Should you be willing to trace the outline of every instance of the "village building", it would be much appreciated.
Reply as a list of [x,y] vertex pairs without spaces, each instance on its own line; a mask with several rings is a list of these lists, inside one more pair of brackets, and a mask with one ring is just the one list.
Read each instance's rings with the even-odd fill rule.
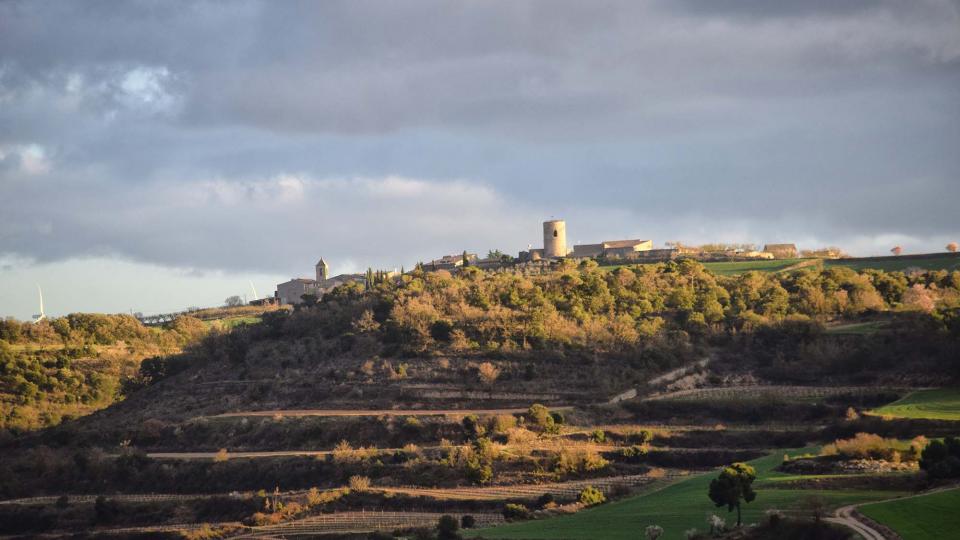
[[798,251],[795,245],[791,243],[789,244],[766,244],[763,249],[763,252],[772,254],[774,258],[781,259],[798,258]]
[[281,304],[287,304],[294,305],[302,303],[304,295],[313,295],[319,298],[325,293],[337,286],[352,282],[364,282],[366,277],[362,274],[342,274],[329,278],[329,266],[322,257],[315,266],[315,279],[303,278],[293,278],[286,282],[278,284],[275,296]]
[[575,245],[572,253],[572,257],[579,258],[595,258],[602,257],[616,259],[631,259],[639,257],[638,253],[653,250],[653,244],[651,240],[612,240],[596,244],[585,244]]
[[465,260],[469,265],[478,260],[477,254],[467,253],[463,254],[445,255],[439,258],[424,264],[424,268],[431,271],[440,270],[453,270],[463,266]]

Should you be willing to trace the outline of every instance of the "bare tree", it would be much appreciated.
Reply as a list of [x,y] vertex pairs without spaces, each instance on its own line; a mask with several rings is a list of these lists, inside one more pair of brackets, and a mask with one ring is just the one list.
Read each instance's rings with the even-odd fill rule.
[[893,255],[897,256],[901,255],[901,254],[903,250],[901,246],[897,245],[898,246],[895,246],[890,250]]
[[243,305],[243,299],[239,296],[235,295],[229,297],[224,301],[226,306],[231,307],[235,307]]

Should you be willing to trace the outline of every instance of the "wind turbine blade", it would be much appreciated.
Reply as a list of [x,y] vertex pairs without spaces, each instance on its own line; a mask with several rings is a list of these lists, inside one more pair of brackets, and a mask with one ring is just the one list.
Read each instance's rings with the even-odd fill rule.
[[44,306],[43,305],[42,289],[39,284],[37,284],[39,300],[40,307],[40,311],[33,322],[35,323],[39,322],[45,318]]
[[253,298],[254,300],[258,300],[259,298],[256,290],[252,282],[252,280],[250,280],[249,283],[253,293]]

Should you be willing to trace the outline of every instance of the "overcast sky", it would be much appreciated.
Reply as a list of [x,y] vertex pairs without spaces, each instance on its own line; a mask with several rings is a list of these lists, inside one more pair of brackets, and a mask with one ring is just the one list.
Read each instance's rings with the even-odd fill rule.
[[43,285],[48,315],[79,311],[161,311],[218,304],[230,294],[271,294],[277,281],[308,275],[321,255],[336,273],[405,266],[448,253],[498,248],[510,252],[541,244],[541,220],[564,217],[571,244],[623,238],[704,242],[796,242],[802,249],[837,244],[853,254],[885,254],[896,243],[909,252],[939,251],[960,233],[960,2],[947,0],[826,0],[791,2],[762,0],[558,1],[349,1],[338,2],[0,2],[0,314],[27,318],[37,311],[36,284]]

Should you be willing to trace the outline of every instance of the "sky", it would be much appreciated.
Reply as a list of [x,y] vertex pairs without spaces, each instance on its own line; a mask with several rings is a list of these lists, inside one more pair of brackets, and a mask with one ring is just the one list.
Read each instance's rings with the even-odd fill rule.
[[462,250],[514,252],[542,244],[542,220],[565,218],[570,244],[629,238],[684,242],[795,243],[802,249],[836,245],[855,255],[887,254],[898,243],[908,253],[939,251],[960,235],[960,0],[818,0],[779,3],[765,0],[485,1],[165,2],[38,1],[0,2],[0,315],[26,319],[38,311],[38,284],[49,316],[81,311],[154,313],[221,304],[228,295],[269,295],[280,281],[311,274],[321,255],[335,274],[375,268],[394,269]]

